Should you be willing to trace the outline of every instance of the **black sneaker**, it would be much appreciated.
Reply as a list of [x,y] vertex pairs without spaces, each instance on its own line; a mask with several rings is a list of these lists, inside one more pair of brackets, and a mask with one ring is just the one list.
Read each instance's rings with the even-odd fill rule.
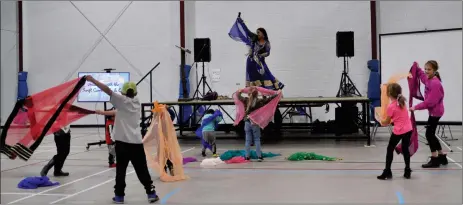
[[258,160],[258,162],[262,162],[264,160],[263,157],[259,157]]
[[124,204],[124,197],[122,196],[116,196],[112,198],[113,203],[118,204]]
[[422,165],[422,168],[439,168],[441,163],[442,162],[440,162],[438,157],[432,157],[431,155],[430,159],[431,158],[429,162],[425,164]]
[[67,172],[60,171],[58,172],[54,172],[54,176],[57,177],[62,177],[69,176],[69,173]]
[[439,154],[438,157],[439,160],[441,165],[447,165],[448,163],[447,155],[445,154]]
[[156,193],[152,194],[149,194],[148,197],[148,202],[150,203],[154,203],[160,200],[159,199],[159,198]]
[[377,179],[382,180],[392,179],[393,177],[392,178],[392,174],[391,170],[385,170],[387,169],[383,170],[383,173],[379,176],[377,176]]
[[245,157],[245,160],[250,161],[250,157]]
[[404,171],[404,178],[409,179],[411,178],[411,174],[412,170],[410,168],[406,168]]
[[205,157],[206,157],[206,155],[205,151],[202,151],[202,156]]

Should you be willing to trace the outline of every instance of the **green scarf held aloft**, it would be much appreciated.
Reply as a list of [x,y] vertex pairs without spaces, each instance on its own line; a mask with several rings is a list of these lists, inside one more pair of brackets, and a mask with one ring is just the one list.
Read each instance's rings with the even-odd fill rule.
[[290,161],[294,161],[311,160],[315,160],[330,161],[334,161],[341,160],[343,159],[333,157],[329,157],[321,155],[316,154],[312,152],[296,152],[288,157],[287,159]]

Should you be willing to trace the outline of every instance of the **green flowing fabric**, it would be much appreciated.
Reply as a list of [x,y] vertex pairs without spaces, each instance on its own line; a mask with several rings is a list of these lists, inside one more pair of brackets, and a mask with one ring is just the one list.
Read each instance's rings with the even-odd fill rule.
[[[220,156],[220,158],[223,162],[224,161],[232,159],[234,157],[240,156],[245,157],[245,150],[229,150],[225,152]],[[277,154],[269,152],[267,153],[262,152],[262,157],[264,158],[268,158],[277,156],[281,156],[281,154]],[[253,159],[258,159],[257,154],[255,150],[251,150],[250,154],[250,158]]]
[[312,152],[296,152],[288,157],[287,159],[290,161],[295,161],[310,160],[314,160],[331,161],[342,160],[342,159],[334,157],[329,157],[321,155],[316,154]]

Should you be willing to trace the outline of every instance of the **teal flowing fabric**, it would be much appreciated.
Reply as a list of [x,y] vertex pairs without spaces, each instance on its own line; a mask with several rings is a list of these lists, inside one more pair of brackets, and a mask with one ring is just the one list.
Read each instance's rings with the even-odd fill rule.
[[[224,161],[232,159],[233,157],[237,157],[242,156],[240,157],[245,157],[245,150],[229,150],[225,152],[220,156],[220,158],[223,162]],[[262,155],[263,158],[269,158],[277,156],[281,156],[281,154],[279,154],[268,152],[267,153],[263,152]],[[259,159],[255,150],[251,150],[250,154],[250,158],[253,159]]]
[[332,161],[341,160],[340,158],[324,156],[323,155],[319,155],[313,152],[296,152],[288,157],[287,159],[290,161],[294,161],[313,160],[317,160],[328,161]]

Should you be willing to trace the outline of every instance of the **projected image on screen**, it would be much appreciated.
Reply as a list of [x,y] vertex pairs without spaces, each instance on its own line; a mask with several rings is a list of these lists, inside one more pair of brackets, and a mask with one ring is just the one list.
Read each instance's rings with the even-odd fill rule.
[[[408,72],[414,61],[418,62],[419,66],[424,70],[425,64],[428,60],[436,60],[439,65],[439,73],[442,79],[442,84],[445,92],[444,101],[445,112],[440,121],[443,122],[462,122],[462,62],[461,58],[462,54],[462,29],[457,30],[418,33],[383,35],[380,36],[381,74],[381,81],[386,82],[393,75],[401,73]],[[424,110],[415,112],[417,121],[426,122],[429,116],[428,111]],[[403,96],[409,97],[408,81],[404,79],[398,82],[403,87]],[[421,90],[424,95],[424,85],[422,83]],[[422,101],[414,100],[415,105]]]
[[[97,80],[107,85],[113,92],[120,93],[124,83],[130,81],[130,72],[115,72],[111,73],[97,72],[82,72],[78,74],[80,78],[86,75],[90,75]],[[87,81],[80,91],[78,95],[78,102],[107,102],[111,99],[107,94],[102,91],[92,83]]]

